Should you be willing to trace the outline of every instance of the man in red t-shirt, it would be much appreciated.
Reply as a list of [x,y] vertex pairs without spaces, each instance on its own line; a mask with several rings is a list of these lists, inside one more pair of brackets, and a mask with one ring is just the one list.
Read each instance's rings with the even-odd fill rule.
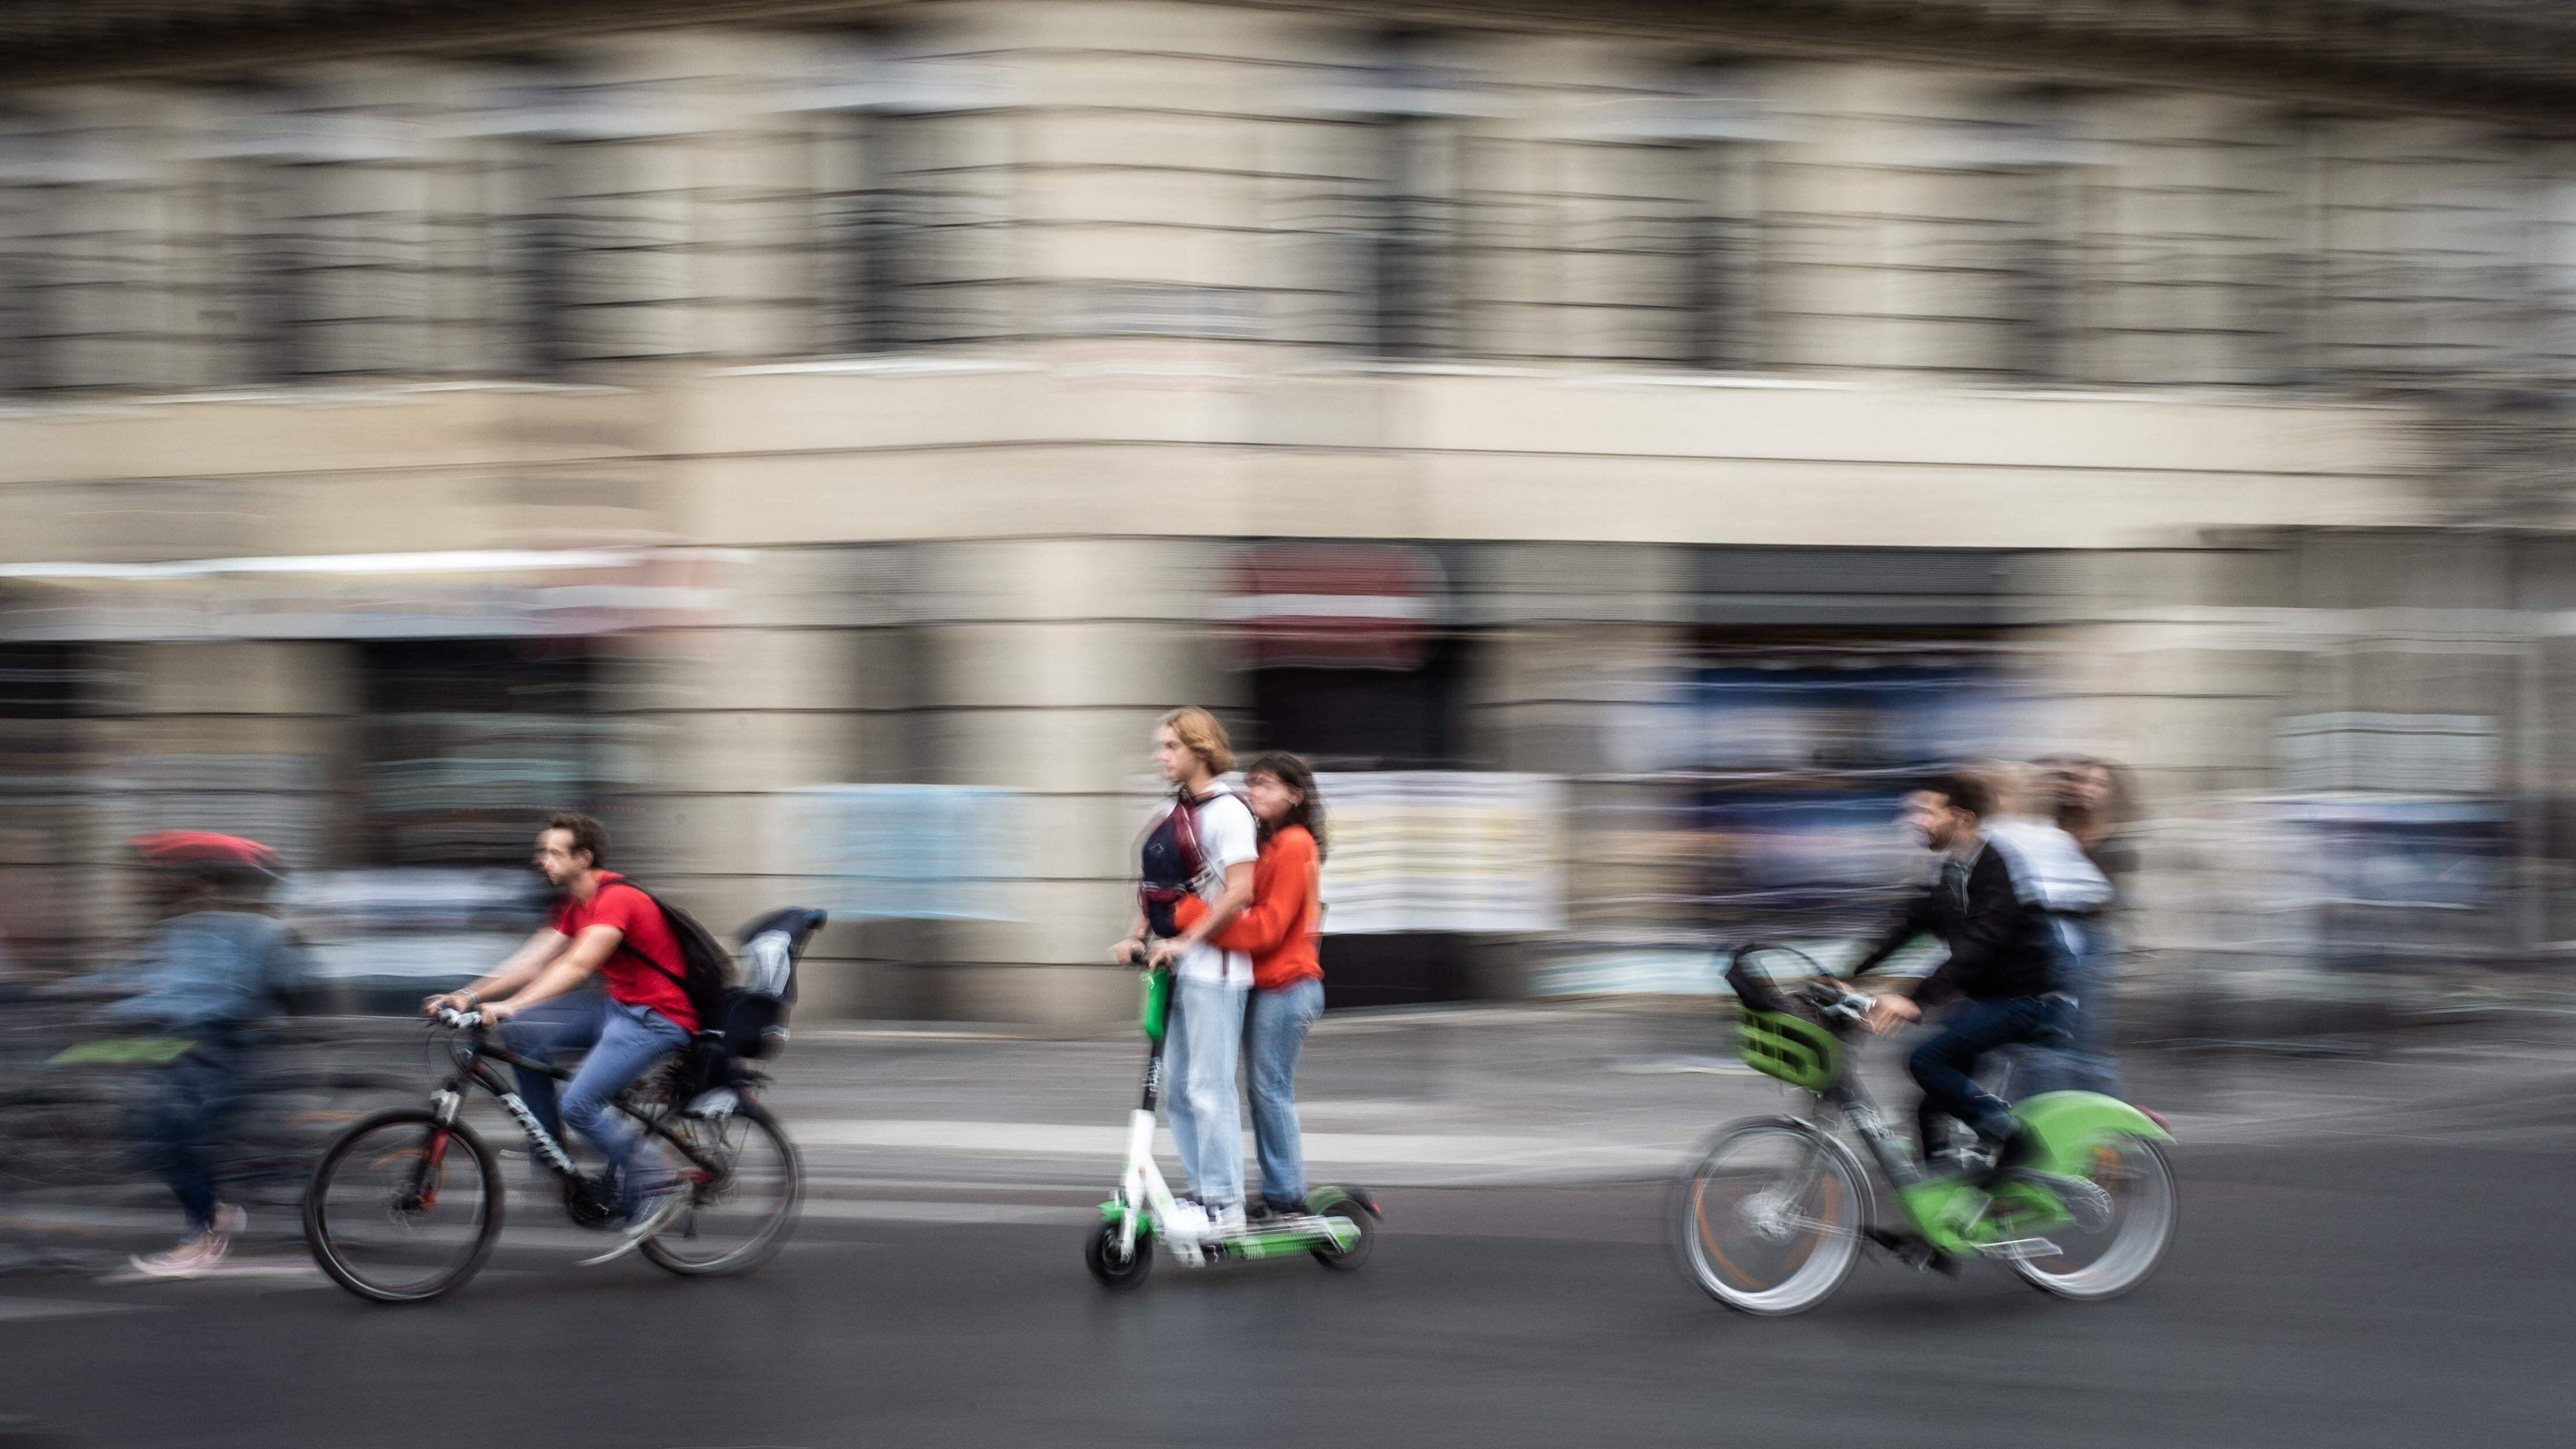
[[[608,1104],[663,1055],[686,1045],[698,1022],[684,990],[684,960],[666,918],[650,897],[600,865],[608,844],[605,826],[585,815],[555,816],[537,836],[534,863],[562,896],[548,923],[494,971],[462,991],[430,997],[423,1011],[479,1009],[487,1026],[502,1026],[504,1045],[517,1054],[549,1062],[570,1049],[589,1048],[589,1055],[567,1085],[558,1111],[554,1078],[520,1068],[519,1094],[553,1142],[531,1142],[532,1153],[545,1154],[561,1140],[566,1122],[607,1156],[619,1176],[621,1209],[639,1236],[659,1227],[646,1203],[667,1176],[651,1161],[641,1135]],[[596,973],[601,991],[565,996]]]

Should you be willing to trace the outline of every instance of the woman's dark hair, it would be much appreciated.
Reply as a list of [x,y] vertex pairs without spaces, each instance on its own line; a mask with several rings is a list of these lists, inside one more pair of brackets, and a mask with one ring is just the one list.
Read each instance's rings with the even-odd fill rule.
[[[1326,847],[1324,811],[1311,767],[1300,757],[1292,753],[1272,751],[1260,754],[1243,767],[1246,778],[1256,774],[1268,775],[1298,793],[1299,799],[1279,825],[1302,825],[1316,841],[1318,860],[1323,857]],[[1274,826],[1265,821],[1260,823],[1260,835],[1266,840],[1274,831]]]
[[2070,752],[2043,756],[2032,763],[2051,774],[2073,770],[2099,770],[2105,781],[2104,799],[2092,809],[2077,808],[2059,799],[2050,812],[2058,826],[2086,842],[2127,824],[2135,810],[2134,790],[2126,768],[2098,757]]
[[1944,771],[1922,777],[1911,786],[1914,791],[1942,795],[1950,806],[1982,819],[1993,811],[1992,791],[1984,780],[1966,771]]

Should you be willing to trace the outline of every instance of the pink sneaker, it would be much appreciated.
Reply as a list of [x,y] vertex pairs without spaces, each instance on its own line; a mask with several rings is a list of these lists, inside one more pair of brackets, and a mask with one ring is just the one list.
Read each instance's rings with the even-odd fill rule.
[[160,1253],[133,1257],[129,1261],[133,1272],[146,1277],[175,1279],[199,1276],[220,1265],[228,1249],[228,1239],[219,1232],[209,1229],[185,1240],[173,1249]]
[[186,1278],[199,1276],[218,1267],[226,1257],[232,1237],[246,1226],[246,1213],[237,1206],[218,1204],[211,1225],[172,1249],[156,1254],[132,1257],[129,1261],[133,1273],[156,1278]]

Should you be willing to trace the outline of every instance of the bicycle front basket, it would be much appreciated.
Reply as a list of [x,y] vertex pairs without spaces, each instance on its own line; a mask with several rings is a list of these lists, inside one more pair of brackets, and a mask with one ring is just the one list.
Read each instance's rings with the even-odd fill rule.
[[1743,1011],[1739,1025],[1740,1053],[1749,1065],[1790,1085],[1815,1093],[1825,1092],[1840,1077],[1842,1048],[1833,1035],[1814,1023],[1786,1013],[1749,1009]]

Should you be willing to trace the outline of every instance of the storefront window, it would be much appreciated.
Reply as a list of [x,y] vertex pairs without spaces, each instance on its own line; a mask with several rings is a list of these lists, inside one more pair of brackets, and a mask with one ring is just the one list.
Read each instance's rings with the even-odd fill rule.
[[554,811],[593,808],[601,776],[602,734],[593,710],[597,661],[579,644],[540,640],[463,640],[373,644],[365,647],[365,755],[361,783],[367,860],[384,865],[470,865],[507,863],[525,858],[534,830]]

